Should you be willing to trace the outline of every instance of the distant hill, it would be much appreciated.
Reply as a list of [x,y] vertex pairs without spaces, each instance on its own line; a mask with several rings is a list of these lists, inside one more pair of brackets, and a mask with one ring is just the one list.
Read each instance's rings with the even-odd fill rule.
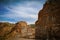
[[30,24],[29,26],[33,28],[35,28],[35,24]]

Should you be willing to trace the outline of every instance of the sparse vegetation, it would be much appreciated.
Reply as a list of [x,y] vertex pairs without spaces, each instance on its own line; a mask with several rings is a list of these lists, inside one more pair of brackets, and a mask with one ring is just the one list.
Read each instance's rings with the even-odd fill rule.
[[33,28],[35,28],[35,24],[30,24],[29,26]]

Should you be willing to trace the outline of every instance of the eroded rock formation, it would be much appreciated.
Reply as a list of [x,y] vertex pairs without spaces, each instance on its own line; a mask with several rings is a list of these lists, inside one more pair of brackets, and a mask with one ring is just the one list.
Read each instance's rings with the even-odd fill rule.
[[2,22],[4,23],[0,22],[0,40],[16,40],[14,39],[18,40],[20,38],[35,38],[35,28],[34,24],[28,25],[27,24],[25,21],[20,21],[15,24],[13,24],[6,22],[8,23],[4,22]]
[[27,29],[28,27],[26,22],[24,21],[19,21],[21,22],[17,22],[15,25],[7,35],[6,38],[7,36],[7,40],[13,40],[20,37],[26,37],[27,35]]
[[7,35],[15,25],[7,22],[0,22],[0,40],[5,40]]
[[54,39],[56,40],[60,40],[60,3],[59,5],[60,1],[60,0],[47,0],[45,4],[43,5],[43,9],[39,11],[38,18],[38,20],[36,22],[36,38],[45,39],[43,40],[47,39],[54,40]]

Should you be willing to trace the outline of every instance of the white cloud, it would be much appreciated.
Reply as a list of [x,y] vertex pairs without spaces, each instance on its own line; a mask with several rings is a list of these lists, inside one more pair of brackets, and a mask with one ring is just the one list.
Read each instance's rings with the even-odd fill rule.
[[[38,12],[42,7],[42,4],[38,2],[27,2],[24,4],[14,6],[12,5],[6,7],[9,11],[10,12],[6,12],[9,14],[1,15],[2,16],[12,18],[14,19],[17,18],[19,19],[19,17],[26,18],[32,18],[32,20],[30,21],[26,21],[29,23],[33,23],[37,20]],[[33,21],[32,22],[33,19],[37,19]],[[40,7],[40,5],[41,5],[41,6]]]
[[15,24],[17,22],[6,21],[0,21],[1,22],[7,22]]
[[[9,15],[12,16],[13,13],[15,16],[17,16],[17,17],[31,17],[31,18],[37,18],[37,15],[36,14],[37,14],[37,10],[29,7],[23,7],[23,6],[21,7],[22,6],[12,7],[12,8],[7,8],[9,11],[11,11],[9,12],[10,14]],[[10,12],[12,12],[12,14]],[[10,14],[11,14],[11,15]]]

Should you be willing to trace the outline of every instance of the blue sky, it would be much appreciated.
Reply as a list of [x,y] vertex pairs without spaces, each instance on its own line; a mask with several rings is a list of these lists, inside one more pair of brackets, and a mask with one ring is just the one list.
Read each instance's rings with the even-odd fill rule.
[[15,23],[19,21],[25,21],[29,24],[34,24],[38,17],[38,13],[40,9],[41,10],[43,7],[44,2],[45,4],[45,0],[0,0],[0,22],[8,22]]

